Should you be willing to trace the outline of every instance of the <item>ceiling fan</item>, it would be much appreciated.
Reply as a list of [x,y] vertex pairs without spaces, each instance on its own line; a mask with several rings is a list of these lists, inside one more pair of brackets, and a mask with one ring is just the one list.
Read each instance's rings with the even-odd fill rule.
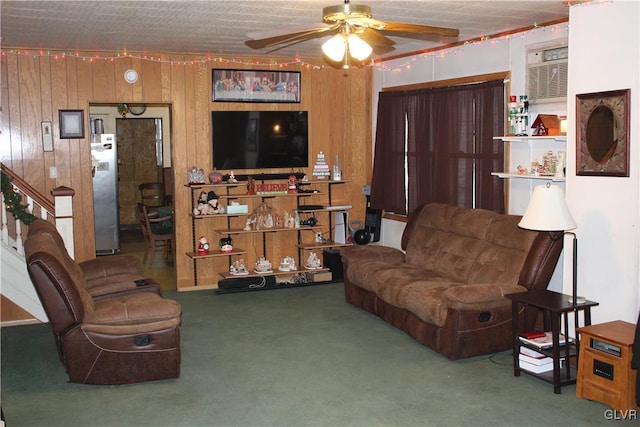
[[322,24],[313,27],[293,28],[289,33],[284,33],[280,30],[252,32],[247,35],[251,40],[244,41],[246,45],[254,49],[271,48],[271,52],[312,39],[329,36],[333,36],[322,45],[323,57],[329,64],[337,68],[348,68],[353,65],[363,65],[373,53],[380,55],[393,51],[395,42],[386,36],[393,36],[416,39],[431,40],[435,38],[456,38],[460,32],[456,29],[397,22],[380,21],[372,18],[371,8],[366,5],[351,5],[349,0],[344,0],[344,4],[323,8]]

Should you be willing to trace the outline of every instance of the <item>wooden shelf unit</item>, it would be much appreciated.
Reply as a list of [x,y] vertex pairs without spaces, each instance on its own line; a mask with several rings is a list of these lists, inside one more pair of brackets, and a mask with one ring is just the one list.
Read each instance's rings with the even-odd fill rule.
[[[193,287],[188,290],[207,289],[218,289],[217,283],[202,283],[199,276],[200,262],[208,262],[213,264],[213,270],[207,268],[209,275],[214,270],[216,275],[223,279],[266,276],[284,276],[317,271],[328,271],[328,268],[311,270],[303,268],[306,257],[310,252],[349,245],[345,243],[336,243],[324,238],[322,243],[315,242],[315,233],[331,233],[333,229],[332,213],[337,210],[332,206],[339,206],[341,211],[349,210],[346,203],[335,203],[333,186],[346,183],[346,180],[311,180],[298,182],[299,186],[308,190],[304,192],[273,194],[246,194],[246,182],[210,184],[193,184],[185,185],[191,193],[191,227],[193,251],[185,254],[193,261]],[[318,215],[323,217],[315,226],[301,226],[297,228],[279,227],[246,230],[240,227],[252,214],[253,210],[264,202],[274,207],[281,214],[286,210],[293,214],[297,211],[301,218]],[[225,207],[233,201],[240,201],[248,206],[248,213],[200,215],[193,213],[193,209],[197,206],[199,193],[213,191]],[[223,252],[217,249],[211,249],[207,255],[196,252],[200,235],[208,236],[211,248],[217,247],[219,237],[234,237],[233,252]],[[255,273],[252,269],[255,262],[261,255],[268,259],[274,264],[274,271],[267,273]],[[285,256],[297,256],[298,270],[285,272],[277,270],[280,259]],[[240,258],[244,259],[249,275],[232,275],[227,267]],[[319,209],[297,209],[305,198],[325,207]],[[282,236],[292,235],[290,244],[280,241],[289,237],[277,237],[280,248],[274,248],[274,243],[268,241],[271,235]],[[246,239],[242,245],[245,249],[238,249],[236,239],[243,243],[242,238]],[[272,182],[284,182],[280,179]],[[271,252],[272,258],[266,257]],[[219,236],[213,240],[212,235]]]

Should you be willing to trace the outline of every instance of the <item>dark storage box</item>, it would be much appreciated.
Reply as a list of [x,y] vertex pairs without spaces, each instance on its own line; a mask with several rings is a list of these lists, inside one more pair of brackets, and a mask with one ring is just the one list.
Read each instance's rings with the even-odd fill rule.
[[341,281],[343,278],[343,265],[340,253],[338,249],[323,249],[323,262],[324,266],[329,268],[332,274],[332,281]]

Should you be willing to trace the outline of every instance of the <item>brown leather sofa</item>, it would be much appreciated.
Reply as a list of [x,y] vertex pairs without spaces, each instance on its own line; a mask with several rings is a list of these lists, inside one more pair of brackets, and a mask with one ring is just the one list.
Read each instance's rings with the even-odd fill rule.
[[25,254],[29,274],[50,321],[61,360],[65,366],[71,382],[95,384],[122,384],[179,377],[181,360],[180,339],[181,307],[177,302],[165,299],[155,291],[154,286],[136,289],[136,283],[128,284],[117,273],[112,276],[124,284],[111,294],[102,291],[94,300],[89,291],[90,287],[84,273],[105,288],[109,286],[109,262],[102,258],[96,263],[86,264],[84,270],[71,259],[58,234],[52,233],[50,227],[36,224],[39,220],[30,225],[25,245]]
[[48,234],[59,246],[64,248],[63,253],[70,265],[76,265],[84,276],[87,290],[94,300],[98,300],[104,297],[109,297],[144,291],[154,292],[161,295],[160,284],[153,279],[144,277],[142,271],[142,264],[140,260],[130,255],[118,255],[104,256],[77,263],[69,256],[62,238],[53,223],[43,220],[37,220],[29,225],[29,234]]
[[[346,301],[374,314],[407,333],[421,343],[453,360],[512,349],[511,302],[503,295],[534,289],[546,289],[562,249],[561,234],[525,230],[518,227],[520,216],[502,215],[482,209],[464,209],[444,204],[429,204],[420,207],[410,215],[401,242],[402,250],[378,245],[351,246],[341,249]],[[531,329],[536,321],[535,314],[521,320]]]

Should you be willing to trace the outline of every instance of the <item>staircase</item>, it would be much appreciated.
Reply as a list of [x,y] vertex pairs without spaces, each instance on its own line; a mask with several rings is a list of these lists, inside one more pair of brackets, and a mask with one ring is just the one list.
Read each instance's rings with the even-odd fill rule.
[[[13,214],[8,211],[4,192],[2,198],[0,233],[0,256],[1,262],[0,269],[1,273],[0,292],[3,296],[30,314],[40,322],[48,322],[47,316],[38,297],[27,271],[23,245],[23,241],[26,237],[27,226],[14,218]],[[55,201],[53,204],[2,163],[1,168],[3,176],[11,179],[11,185],[14,192],[20,194],[27,211],[37,217],[54,222],[63,239],[71,257],[74,257],[73,232],[72,198],[74,194],[74,190],[64,187],[59,187],[51,191]]]

